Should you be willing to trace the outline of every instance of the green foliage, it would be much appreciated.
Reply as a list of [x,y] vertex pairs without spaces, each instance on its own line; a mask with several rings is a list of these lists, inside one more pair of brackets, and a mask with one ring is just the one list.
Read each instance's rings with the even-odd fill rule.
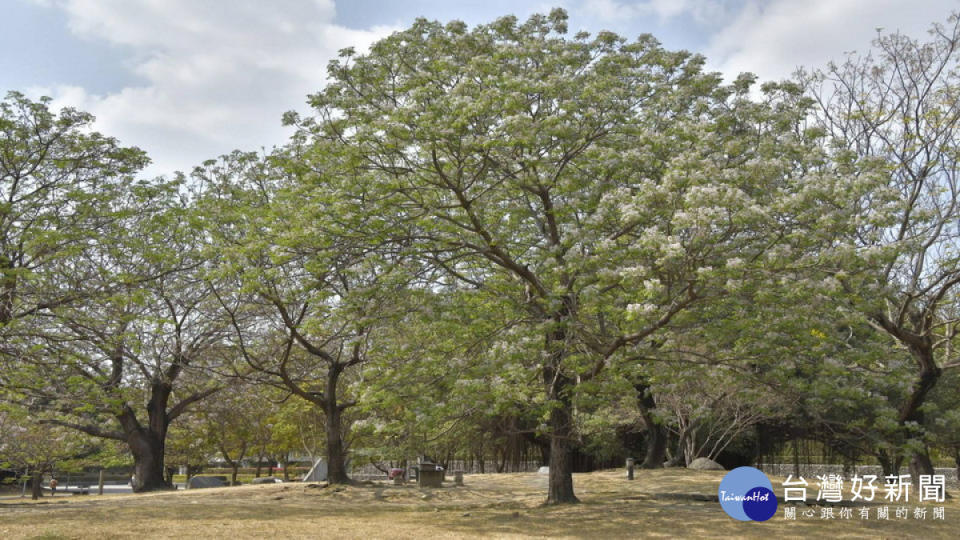
[[[443,433],[454,419],[522,404],[522,412],[533,416],[537,431],[562,446],[577,436],[565,416],[584,410],[599,410],[612,381],[633,379],[665,341],[673,344],[682,337],[673,331],[707,322],[720,301],[732,296],[762,295],[770,286],[805,278],[835,260],[833,239],[849,230],[878,179],[833,166],[821,145],[822,131],[805,129],[811,101],[797,84],[766,85],[759,100],[752,98],[749,75],[725,87],[717,74],[705,73],[701,56],[665,50],[649,35],[630,42],[611,33],[566,37],[565,13],[557,11],[521,22],[509,17],[471,29],[422,20],[374,45],[366,56],[347,51],[329,66],[330,83],[310,99],[316,113],[311,118],[287,117],[299,127],[292,152],[303,162],[303,181],[337,198],[336,218],[345,233],[374,239],[431,267],[432,288],[457,297],[457,306],[445,307],[443,317],[459,322],[458,328],[436,332],[460,345],[460,351],[428,354],[430,366],[476,358],[481,369],[469,377],[485,389],[462,394],[444,384],[430,416],[404,402],[395,414],[408,416],[402,433],[412,434],[438,416],[428,433]],[[463,345],[485,343],[487,350],[476,355]],[[430,388],[417,385],[417,394],[433,396]]]
[[[567,35],[566,12],[557,10],[522,21],[510,16],[476,27],[419,20],[361,53],[346,48],[328,67],[329,83],[310,97],[311,116],[285,115],[296,130],[289,144],[267,154],[235,152],[168,181],[134,181],[147,159],[140,151],[90,131],[91,116],[12,93],[0,103],[0,374],[3,400],[21,402],[0,417],[21,444],[51,439],[50,455],[16,460],[49,463],[77,455],[89,442],[64,442],[64,427],[121,441],[146,431],[163,441],[172,423],[168,464],[199,465],[213,454],[286,456],[352,448],[355,457],[398,461],[422,454],[512,459],[536,447],[555,456],[577,449],[604,460],[628,451],[623,434],[666,428],[676,457],[717,456],[724,448],[758,443],[762,430],[779,430],[778,439],[821,439],[832,453],[854,460],[870,453],[881,459],[923,454],[931,443],[956,452],[957,284],[957,123],[956,16],[925,45],[897,35],[879,37],[876,54],[757,89],[750,73],[726,85],[697,54],[666,50],[648,34],[631,41],[610,33]],[[191,415],[186,411],[233,380],[243,380]],[[26,454],[7,445],[0,460]]]

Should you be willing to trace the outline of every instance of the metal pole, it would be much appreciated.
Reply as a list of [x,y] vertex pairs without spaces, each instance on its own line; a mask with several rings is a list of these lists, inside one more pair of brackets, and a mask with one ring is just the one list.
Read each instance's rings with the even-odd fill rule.
[[99,472],[98,487],[98,494],[103,496],[104,488],[105,471],[102,467]]

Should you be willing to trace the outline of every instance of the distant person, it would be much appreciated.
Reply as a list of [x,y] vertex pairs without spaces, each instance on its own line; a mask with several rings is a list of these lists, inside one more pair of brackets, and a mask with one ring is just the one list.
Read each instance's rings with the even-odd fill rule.
[[55,496],[56,491],[58,484],[58,482],[56,478],[51,478],[50,483],[49,481],[49,486],[51,490],[51,497]]

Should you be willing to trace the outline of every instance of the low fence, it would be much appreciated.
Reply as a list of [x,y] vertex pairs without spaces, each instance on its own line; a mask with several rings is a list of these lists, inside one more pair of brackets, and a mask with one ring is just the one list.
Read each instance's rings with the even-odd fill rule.
[[[84,471],[71,473],[63,472],[56,475],[59,484],[64,486],[68,485],[89,486],[96,486],[99,484],[100,476],[99,472]],[[103,478],[105,485],[127,485],[131,480],[131,475],[124,473],[104,473]]]
[[[447,471],[459,471],[466,474],[497,473],[497,462],[491,460],[485,461],[482,466],[478,461],[451,460],[447,465]],[[352,468],[350,476],[356,480],[363,480],[386,479],[387,475],[373,464],[368,464]],[[502,472],[536,472],[541,465],[539,461],[525,461],[516,463],[509,463],[504,467]],[[409,461],[408,465],[413,466],[416,461]],[[389,469],[389,465],[383,464],[384,469]]]

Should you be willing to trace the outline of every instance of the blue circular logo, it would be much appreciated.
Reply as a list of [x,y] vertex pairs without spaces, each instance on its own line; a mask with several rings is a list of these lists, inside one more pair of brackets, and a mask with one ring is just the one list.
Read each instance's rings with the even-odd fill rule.
[[772,484],[763,472],[753,467],[739,467],[729,472],[721,482],[718,491],[718,495],[722,508],[730,517],[742,521],[765,521],[771,518],[777,511],[778,503]]

